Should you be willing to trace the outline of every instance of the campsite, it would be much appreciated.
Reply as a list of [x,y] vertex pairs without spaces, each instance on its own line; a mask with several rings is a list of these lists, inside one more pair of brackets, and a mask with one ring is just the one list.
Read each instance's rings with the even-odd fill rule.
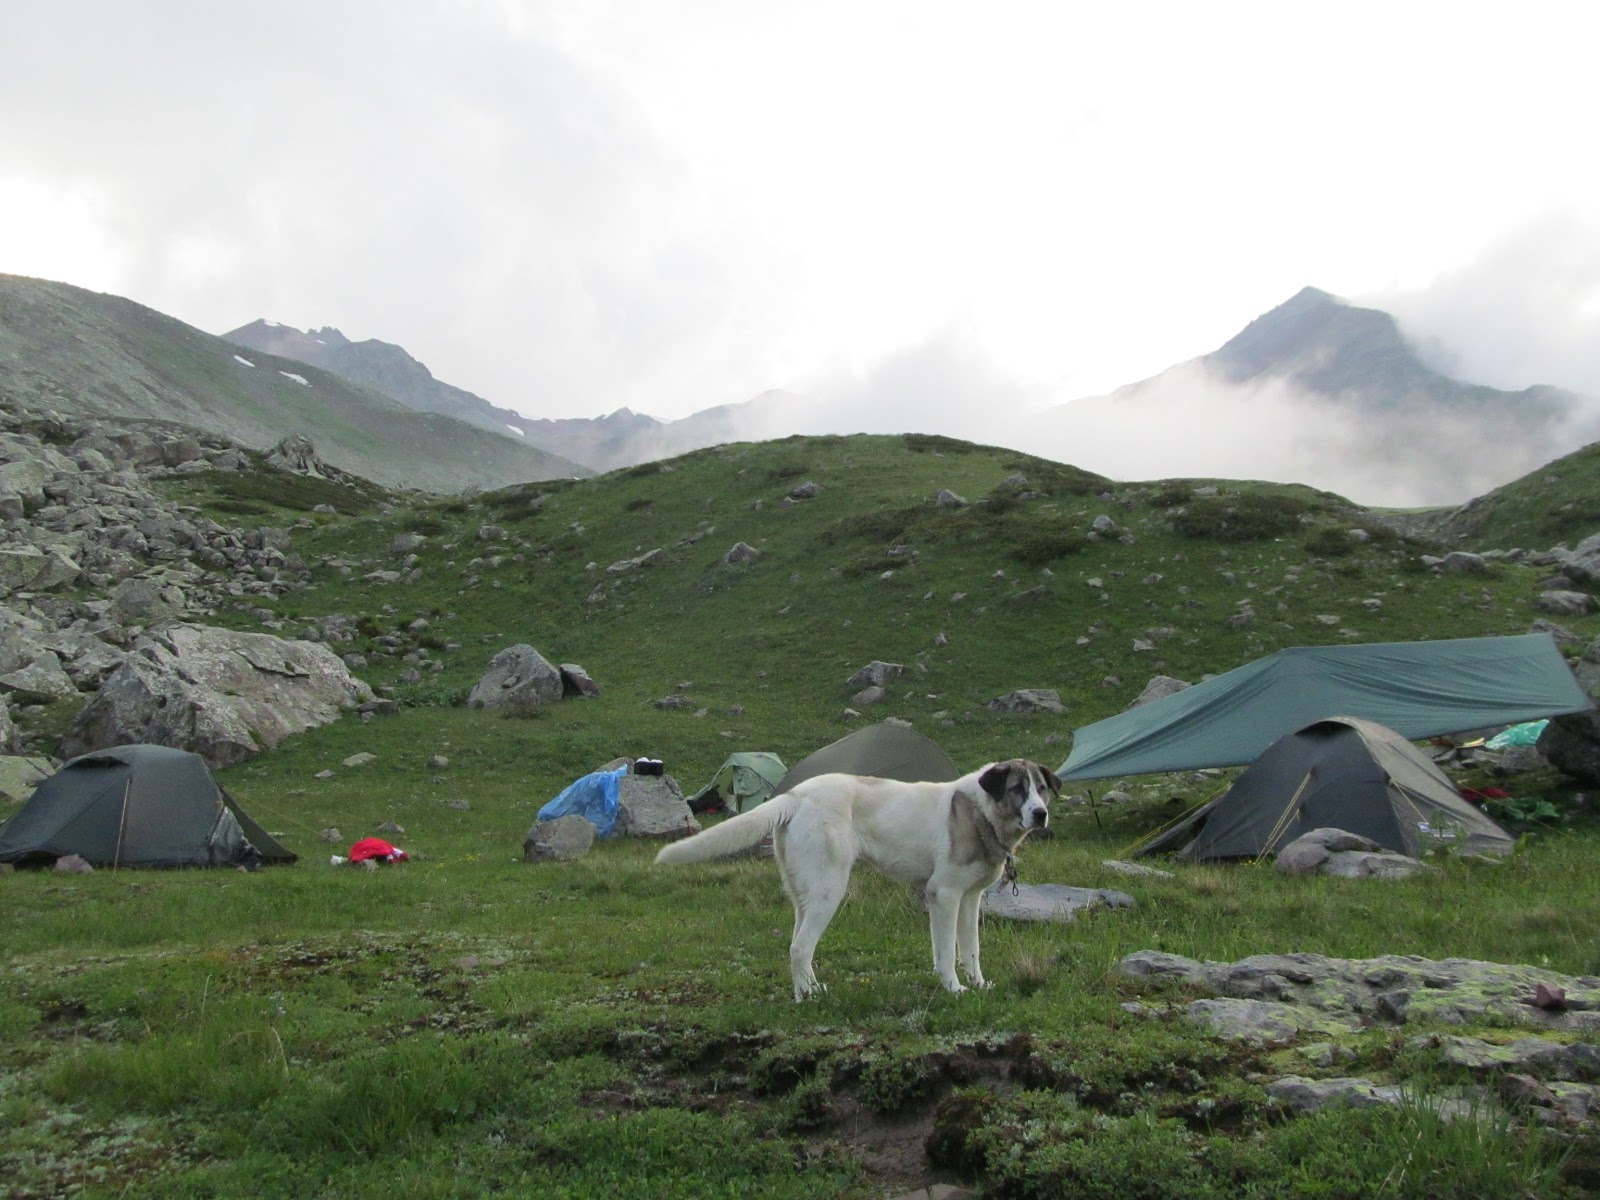
[[[218,606],[208,623],[288,638],[326,627],[353,631],[337,648],[393,711],[346,714],[212,773],[227,797],[299,861],[250,869],[14,871],[1,875],[0,1156],[11,1195],[254,1196],[711,1195],[889,1198],[940,1182],[995,1196],[1578,1195],[1600,1183],[1594,1123],[1567,1118],[1593,1079],[1580,1051],[1600,1041],[1581,1018],[1600,1000],[1593,788],[1543,762],[1506,774],[1507,755],[1453,745],[1441,767],[1453,783],[1543,802],[1555,816],[1508,822],[1509,852],[1482,857],[1439,847],[1420,874],[1394,881],[1282,875],[1269,862],[1136,859],[1164,875],[1106,867],[1229,787],[1244,766],[1208,765],[1068,779],[1047,839],[1024,844],[1020,880],[1127,893],[1131,906],[1089,908],[1069,923],[988,921],[983,950],[993,990],[952,997],[930,984],[921,900],[864,869],[818,952],[833,990],[800,1006],[787,999],[788,909],[769,858],[658,872],[650,838],[605,838],[573,862],[525,863],[520,848],[541,806],[618,757],[659,759],[686,798],[710,785],[735,753],[769,754],[791,769],[858,732],[902,720],[962,770],[1012,754],[1064,766],[1078,732],[1124,713],[1153,675],[1202,684],[1292,647],[1363,646],[1538,636],[1572,665],[1600,638],[1600,616],[1541,613],[1549,566],[1496,555],[1471,573],[1439,568],[1440,551],[1323,492],[1212,481],[1108,482],[1012,453],[938,440],[860,437],[724,447],[592,480],[449,500],[403,497],[325,514],[325,491],[270,472],[246,486],[209,473],[167,482],[170,494],[217,517],[285,528],[309,569],[306,587]],[[495,710],[465,704],[495,654],[520,642],[587,669],[599,693]],[[1369,1106],[1294,1107],[1278,1083],[1358,1078],[1399,1092]],[[1347,1011],[1311,1005],[1311,988],[1347,988],[1344,962],[1377,960],[1387,1000]],[[1396,957],[1503,964],[1534,975],[1427,983]],[[19,715],[29,745],[52,753],[76,713],[45,703]],[[404,847],[410,861],[365,869],[328,861],[372,834]],[[1304,1022],[1286,1031],[1226,1032],[1219,1022],[1247,1002]],[[903,667],[876,702],[856,702],[852,674],[878,659]],[[1003,711],[990,703],[1019,689],[1053,689],[1065,711]],[[395,570],[399,536],[418,535],[414,578]],[[1559,1048],[1527,1066],[1511,1049],[1535,1035]],[[1535,546],[1480,531],[1475,553]],[[958,511],[931,503],[941,487],[975,499]],[[752,562],[722,561],[736,541],[761,550]],[[818,483],[812,498],[781,505],[802,480]],[[1088,538],[1101,514],[1117,533]]]

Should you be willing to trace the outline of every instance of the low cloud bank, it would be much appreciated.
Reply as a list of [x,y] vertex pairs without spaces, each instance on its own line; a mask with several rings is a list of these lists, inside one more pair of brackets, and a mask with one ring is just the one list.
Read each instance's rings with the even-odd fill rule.
[[1196,476],[1300,483],[1339,494],[1363,505],[1410,508],[1460,504],[1600,437],[1600,422],[1591,408],[1579,407],[1565,420],[1480,419],[1440,405],[1375,406],[1352,397],[1331,398],[1310,394],[1280,379],[1236,385],[1215,378],[1199,360],[1179,365],[1152,380],[1111,394],[1044,407],[1050,392],[1007,376],[966,336],[951,332],[857,369],[841,370],[812,382],[803,395],[783,393],[724,410],[726,440],[757,440],[794,434],[930,432],[1007,447],[1078,466],[1124,482]]

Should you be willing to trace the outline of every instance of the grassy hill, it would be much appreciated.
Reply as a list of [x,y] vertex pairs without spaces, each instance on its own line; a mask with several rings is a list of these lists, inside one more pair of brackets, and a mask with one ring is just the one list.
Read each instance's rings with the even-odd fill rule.
[[1438,510],[1410,518],[1410,523],[1423,532],[1457,543],[1492,548],[1546,549],[1557,544],[1573,545],[1600,530],[1600,443],[1593,443],[1454,509]]
[[261,354],[243,355],[235,345],[126,299],[49,281],[0,274],[0,392],[22,407],[93,417],[118,417],[177,422],[223,435],[252,448],[265,448],[294,433],[310,437],[324,461],[386,485],[449,492],[589,473],[575,463],[448,416],[413,411],[382,393],[297,361]]
[[[1574,1194],[1593,1179],[1594,1139],[1526,1134],[1490,1120],[1441,1127],[1424,1105],[1283,1119],[1252,1078],[1315,1069],[1296,1051],[1228,1047],[1178,1019],[1134,1018],[1112,965],[1137,948],[1229,959],[1260,952],[1457,955],[1597,974],[1600,903],[1587,883],[1596,838],[1569,785],[1546,772],[1521,782],[1571,816],[1498,869],[1461,865],[1392,885],[1287,878],[1248,867],[1181,867],[1172,880],[1133,882],[1098,865],[1220,783],[1197,773],[1119,781],[1135,798],[1119,808],[1058,804],[1055,840],[1024,847],[1023,879],[1128,889],[1139,905],[1061,926],[985,926],[988,993],[949,997],[932,982],[918,900],[863,868],[818,957],[830,993],[800,1007],[787,1001],[787,909],[769,862],[657,872],[648,845],[604,843],[580,863],[531,867],[515,861],[534,812],[564,785],[619,754],[659,756],[689,791],[736,749],[771,749],[790,762],[848,731],[849,674],[875,657],[909,666],[868,718],[899,716],[939,741],[963,769],[1015,754],[1059,764],[1074,728],[1123,709],[1155,672],[1198,680],[1286,645],[1524,632],[1540,573],[1508,563],[1471,579],[1427,571],[1410,544],[1337,497],[1303,488],[1190,480],[1126,486],[1018,453],[910,434],[729,445],[592,479],[324,516],[293,477],[167,480],[174,496],[236,521],[240,502],[292,532],[314,575],[304,592],[218,614],[218,622],[296,636],[335,612],[356,618],[367,679],[401,701],[396,716],[335,722],[221,776],[230,793],[305,860],[256,875],[194,873],[0,877],[0,935],[15,986],[0,998],[0,1164],[18,1195],[421,1195],[879,1197],[969,1170],[996,1195],[1237,1196]],[[511,717],[459,707],[493,652],[520,640],[591,671],[604,692]],[[1463,1081],[1418,1065],[1399,1036],[1378,1028],[1358,1037],[1339,1073],[1388,1073],[1426,1092]],[[372,873],[323,865],[327,854],[390,820],[415,862]],[[985,702],[1016,687],[1058,688],[1067,716],[994,714]],[[380,582],[399,533],[422,533],[416,583]],[[754,563],[722,564],[737,540],[762,551]],[[940,1130],[947,1153],[932,1167],[923,1142]],[[1585,641],[1600,635],[1594,616],[1571,623]],[[656,564],[607,571],[659,547]],[[656,708],[666,694],[689,696],[691,709]],[[937,508],[941,487],[973,503]]]

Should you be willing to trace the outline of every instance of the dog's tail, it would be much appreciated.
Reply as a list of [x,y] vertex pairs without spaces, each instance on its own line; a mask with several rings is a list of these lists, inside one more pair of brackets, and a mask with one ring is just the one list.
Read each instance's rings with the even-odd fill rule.
[[794,813],[797,803],[792,794],[785,794],[769,800],[749,811],[732,817],[688,838],[670,843],[659,851],[655,859],[657,865],[674,865],[698,862],[729,856],[754,847],[777,828],[788,824]]

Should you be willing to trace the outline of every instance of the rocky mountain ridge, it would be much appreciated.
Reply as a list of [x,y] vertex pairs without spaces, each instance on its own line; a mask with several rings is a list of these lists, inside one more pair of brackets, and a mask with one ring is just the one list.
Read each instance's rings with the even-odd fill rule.
[[309,438],[327,462],[385,485],[446,492],[586,474],[578,464],[445,415],[414,411],[379,391],[292,359],[242,354],[239,347],[130,300],[60,283],[0,274],[0,396],[12,408],[87,420],[175,422],[260,451],[293,434]]

